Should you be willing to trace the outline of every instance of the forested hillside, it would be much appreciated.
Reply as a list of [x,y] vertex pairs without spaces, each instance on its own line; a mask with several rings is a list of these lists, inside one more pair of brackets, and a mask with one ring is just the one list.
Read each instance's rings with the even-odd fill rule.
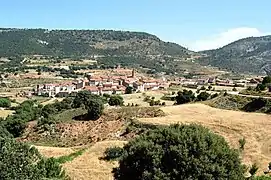
[[188,56],[191,52],[183,47],[174,43],[164,42],[157,37],[148,33],[140,32],[119,31],[107,30],[57,30],[35,29],[12,29],[2,28],[0,31],[0,56],[29,55],[39,54],[39,55],[62,56],[89,56],[100,55],[104,56],[113,55],[117,56],[130,55],[164,55],[179,56],[183,57]]
[[207,55],[207,56],[199,60],[200,63],[206,65],[211,65],[219,67],[225,69],[237,72],[242,72],[263,73],[265,69],[269,69],[269,64],[271,64],[271,36],[265,36],[261,37],[251,37],[239,40],[232,43],[221,48],[215,50],[205,51],[200,52]]

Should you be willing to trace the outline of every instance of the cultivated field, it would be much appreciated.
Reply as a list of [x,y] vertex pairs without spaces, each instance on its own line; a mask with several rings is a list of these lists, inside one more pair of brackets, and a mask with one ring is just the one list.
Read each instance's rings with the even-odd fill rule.
[[242,156],[243,162],[248,165],[250,165],[255,162],[260,166],[260,170],[258,172],[260,173],[267,168],[269,162],[271,162],[271,136],[270,132],[271,124],[271,116],[269,115],[257,113],[246,113],[244,112],[215,109],[203,104],[188,104],[179,106],[163,107],[162,110],[168,115],[164,117],[148,118],[140,118],[140,122],[148,123],[161,124],[166,125],[176,123],[196,123],[201,124],[209,128],[215,132],[225,137],[225,138],[233,147],[238,148],[238,140],[244,137],[246,140],[245,150]]

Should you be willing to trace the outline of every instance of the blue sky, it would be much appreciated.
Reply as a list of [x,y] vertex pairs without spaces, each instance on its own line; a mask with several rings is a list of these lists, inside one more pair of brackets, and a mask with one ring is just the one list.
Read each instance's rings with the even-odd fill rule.
[[143,31],[157,35],[163,40],[176,42],[191,49],[198,50],[214,48],[222,46],[237,39],[249,36],[259,36],[271,33],[270,14],[271,0],[226,0],[222,2],[218,0],[126,0],[1,0],[0,23],[0,27],[40,28],[59,29],[114,29],[138,31]]

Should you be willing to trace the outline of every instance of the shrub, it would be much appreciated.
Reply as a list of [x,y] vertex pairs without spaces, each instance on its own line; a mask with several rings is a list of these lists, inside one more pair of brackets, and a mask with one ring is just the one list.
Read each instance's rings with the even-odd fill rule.
[[110,106],[122,106],[124,102],[122,97],[118,95],[113,95],[115,96],[111,96],[108,103],[109,103]]
[[86,108],[88,112],[88,118],[90,118],[92,120],[97,120],[102,114],[104,109],[104,105],[102,99],[98,97],[89,99],[84,103]]
[[206,101],[210,96],[210,94],[206,92],[201,92],[197,97],[197,101]]
[[112,148],[107,148],[104,154],[105,154],[104,157],[105,160],[118,160],[123,154],[123,148],[119,147],[110,147]]
[[162,102],[162,106],[165,106],[167,104],[164,102]]
[[263,85],[266,85],[271,83],[271,76],[268,76],[264,77],[264,78],[262,82]]
[[210,92],[212,88],[211,84],[209,87],[208,85],[208,89]]
[[163,179],[167,180],[174,179],[223,179],[240,180],[244,179],[244,168],[241,163],[238,152],[230,148],[224,138],[211,132],[207,129],[198,125],[172,125],[170,126],[157,128],[137,137],[124,146],[124,152],[119,162],[119,167],[113,170],[115,179],[120,180]]
[[154,106],[155,105],[155,101],[153,100],[152,99],[149,103],[150,106]]
[[211,99],[218,97],[219,95],[220,94],[216,93],[211,95]]
[[239,141],[239,146],[240,150],[244,150],[245,145],[246,141],[245,138],[241,138],[243,139],[239,139],[238,143]]
[[254,163],[249,170],[249,174],[250,173],[252,177],[255,176],[257,171],[258,171],[259,167]]
[[125,89],[125,94],[132,94],[133,92],[133,87],[129,86]]
[[257,91],[264,91],[266,89],[266,85],[264,84],[258,84],[256,88]]
[[22,135],[26,127],[26,122],[18,117],[14,116],[8,116],[5,121],[1,122],[3,126],[7,131],[15,137],[18,137]]
[[91,92],[87,91],[79,91],[76,95],[73,101],[73,105],[71,105],[75,108],[78,108],[84,106],[84,102],[87,102],[90,98],[91,100],[92,96]]
[[189,91],[187,90],[182,90],[184,91],[179,91],[177,96],[176,97],[176,104],[181,104],[188,103],[194,100],[195,98],[195,97],[194,93],[190,90]]
[[[8,131],[1,123],[0,125],[0,138],[12,138],[13,137]],[[0,121],[3,121],[3,119],[0,119]]]
[[199,89],[202,90],[206,90],[206,88],[207,87],[203,86]]
[[0,107],[2,107],[6,108],[11,106],[11,101],[7,98],[0,98]]
[[236,91],[234,92],[238,91],[236,87],[235,87],[231,90],[234,91]]
[[6,139],[0,138],[0,179],[34,179],[57,178],[64,178],[65,176],[64,172],[59,164],[55,160],[51,159],[44,159],[39,153],[37,149],[33,146],[28,145],[20,142],[16,142],[15,140],[7,138]]

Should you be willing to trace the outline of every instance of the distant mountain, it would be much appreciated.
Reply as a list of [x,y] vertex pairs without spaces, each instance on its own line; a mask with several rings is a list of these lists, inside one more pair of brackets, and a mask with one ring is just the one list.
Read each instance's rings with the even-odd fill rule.
[[95,55],[112,56],[128,56],[163,55],[184,57],[188,56],[192,52],[177,44],[163,41],[157,37],[148,33],[140,32],[119,31],[107,30],[58,30],[36,29],[18,29],[0,28],[0,56],[29,55],[39,54],[39,55],[62,56],[91,56]]
[[203,51],[199,53],[207,55],[199,59],[199,63],[206,65],[210,65],[215,66],[232,71],[246,73],[264,73],[263,69],[270,69],[269,66],[271,67],[271,36],[265,36],[261,37],[251,37],[242,39],[229,44],[221,48],[215,50]]

